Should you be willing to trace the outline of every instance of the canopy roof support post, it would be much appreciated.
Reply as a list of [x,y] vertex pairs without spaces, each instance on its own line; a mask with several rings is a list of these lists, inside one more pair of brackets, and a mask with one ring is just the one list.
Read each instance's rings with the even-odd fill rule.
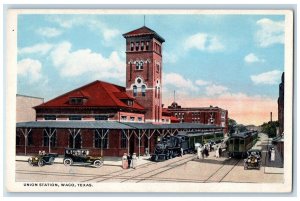
[[28,141],[27,143],[28,139],[28,136],[32,129],[30,127],[28,131],[28,127],[27,129],[26,127],[24,131],[21,127],[20,130],[23,135],[25,140],[24,149],[24,154],[27,155],[27,145]]
[[[109,129],[99,129],[95,129],[96,132],[99,137],[100,137],[101,143],[100,152],[102,158],[103,156],[103,141],[107,134],[108,136],[109,132]],[[101,132],[99,131],[101,130]]]
[[49,133],[46,128],[43,129],[44,131],[47,135],[49,140],[48,141],[48,149],[49,147],[48,152],[51,153],[51,139],[54,134],[56,131],[56,130],[55,128],[52,132],[51,128],[49,128]]
[[68,130],[71,135],[73,139],[73,144],[72,148],[75,148],[75,140],[76,136],[80,133],[81,129],[79,129],[76,131],[75,127],[73,130],[69,129]]

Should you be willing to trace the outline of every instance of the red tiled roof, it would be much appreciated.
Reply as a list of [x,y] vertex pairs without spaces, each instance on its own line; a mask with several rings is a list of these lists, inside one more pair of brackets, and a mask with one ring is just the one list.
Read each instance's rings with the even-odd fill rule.
[[165,41],[161,36],[151,29],[145,26],[144,26],[140,28],[129,32],[122,35],[126,38],[129,37],[139,36],[148,35],[152,35],[161,42],[165,42]]
[[[134,109],[144,111],[144,107],[137,103],[134,98],[126,94],[126,88],[113,84],[97,80],[93,82],[79,88],[66,93],[51,100],[35,107],[36,108],[61,107],[59,108],[74,107],[91,107],[118,108],[123,108]],[[75,97],[80,97],[88,99],[83,105],[74,105],[69,103],[69,99]],[[129,106],[121,100],[127,98],[133,100],[133,106]]]

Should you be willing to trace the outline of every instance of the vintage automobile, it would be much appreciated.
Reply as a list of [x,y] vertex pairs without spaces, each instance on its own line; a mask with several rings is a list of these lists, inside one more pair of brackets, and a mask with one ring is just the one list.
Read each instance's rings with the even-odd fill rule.
[[97,157],[89,156],[89,150],[85,149],[81,149],[67,148],[65,151],[63,162],[65,166],[76,165],[80,165],[93,166],[98,168],[99,167],[103,166],[103,162],[104,164],[102,157]]
[[43,152],[40,151],[38,155],[33,156],[28,159],[28,161],[29,165],[34,166],[38,166],[40,167],[47,164],[47,165],[51,165],[53,164],[56,157],[58,157],[58,154],[54,153],[48,153],[48,154],[43,151]]
[[252,149],[248,151],[247,154],[248,155],[246,159],[244,159],[244,168],[245,170],[250,168],[252,169],[256,169],[260,170],[261,164],[261,156],[262,158],[261,150],[258,150]]

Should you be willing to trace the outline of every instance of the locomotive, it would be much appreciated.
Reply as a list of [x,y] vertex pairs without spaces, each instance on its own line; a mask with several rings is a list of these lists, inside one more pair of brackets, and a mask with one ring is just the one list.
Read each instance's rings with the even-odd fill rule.
[[151,161],[156,161],[167,160],[177,156],[181,155],[181,151],[183,151],[183,154],[191,153],[195,153],[196,151],[196,144],[202,144],[202,145],[206,143],[210,140],[216,140],[225,138],[223,132],[205,132],[207,133],[201,132],[190,132],[182,131],[184,132],[180,132],[175,136],[171,136],[169,135],[165,137],[163,137],[161,141],[156,144],[154,152],[151,156]]

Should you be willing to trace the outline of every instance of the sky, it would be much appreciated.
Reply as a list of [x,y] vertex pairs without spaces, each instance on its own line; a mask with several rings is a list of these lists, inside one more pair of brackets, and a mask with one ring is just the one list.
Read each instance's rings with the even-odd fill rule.
[[[235,119],[238,123],[259,125],[270,120],[270,112],[273,112],[273,120],[277,120],[277,102],[280,79],[284,68],[284,35],[285,19],[284,15],[206,15],[202,14],[192,15],[182,15],[168,14],[152,15],[145,15],[145,24],[165,39],[163,46],[163,65],[162,96],[164,105],[168,107],[174,100],[173,94],[176,90],[175,102],[184,107],[198,107],[217,106],[227,110],[230,118]],[[144,15],[126,15],[122,14],[94,15],[23,14],[18,16],[18,32],[17,45],[18,51],[17,76],[17,94],[41,97],[46,101],[96,80],[101,80],[120,85],[125,86],[126,57],[125,52],[125,40],[122,35],[132,30],[142,27],[144,23]]]

